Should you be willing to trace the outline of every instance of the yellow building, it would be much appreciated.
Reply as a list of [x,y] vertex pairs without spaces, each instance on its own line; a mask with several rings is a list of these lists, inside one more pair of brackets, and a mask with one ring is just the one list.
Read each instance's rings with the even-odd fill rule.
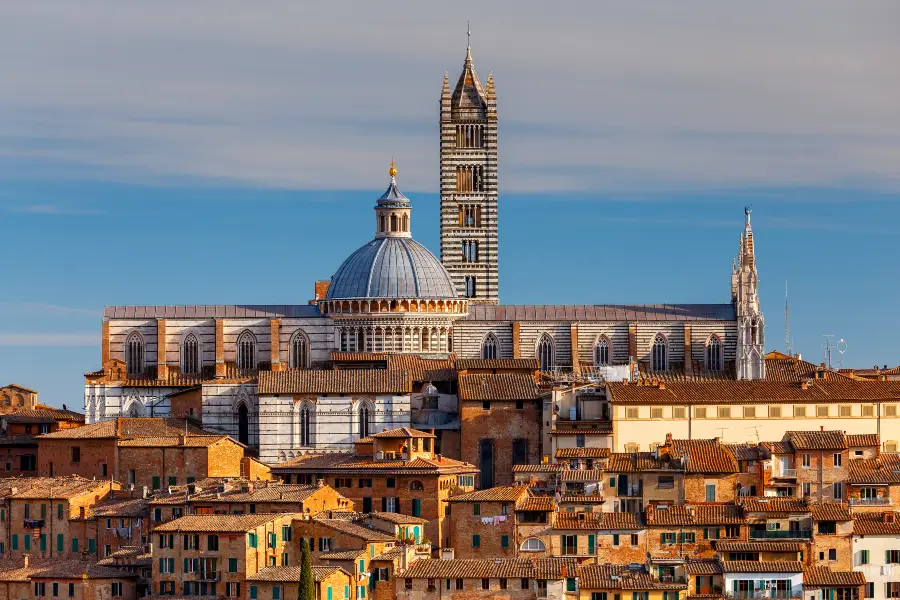
[[580,567],[578,571],[579,600],[678,600],[687,596],[687,580],[682,568],[676,569],[675,573],[659,576],[649,570],[647,564],[634,568],[618,565],[591,565]]

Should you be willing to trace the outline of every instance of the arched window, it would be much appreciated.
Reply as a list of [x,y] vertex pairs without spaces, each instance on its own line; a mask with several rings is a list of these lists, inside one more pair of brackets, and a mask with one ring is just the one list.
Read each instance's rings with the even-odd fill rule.
[[398,219],[396,214],[391,214],[390,220],[391,224],[391,231],[394,232],[398,231]]
[[482,344],[481,354],[483,359],[497,359],[499,356],[499,343],[496,337],[493,333],[489,333],[485,338]]
[[312,431],[313,409],[310,405],[305,403],[300,407],[300,420],[299,424],[300,432],[300,446],[312,446]]
[[604,336],[599,338],[595,346],[594,359],[596,366],[604,366],[610,364],[610,344],[608,339]]
[[372,431],[372,416],[373,418],[372,409],[365,403],[360,406],[358,413],[359,423],[359,438],[361,439],[369,436]]
[[380,232],[385,232],[386,230],[386,219],[385,215],[381,215],[380,218]]
[[706,349],[706,368],[710,371],[718,371],[722,370],[722,351],[720,339],[714,335],[707,340]]
[[238,408],[237,416],[238,434],[238,441],[245,445],[249,445],[249,411],[246,404],[241,402]]
[[521,544],[520,549],[522,551],[529,551],[533,552],[544,551],[546,550],[546,546],[540,539],[536,538],[528,538]]
[[424,486],[422,482],[418,480],[412,480],[409,485],[409,489],[412,491],[424,491]]
[[402,231],[405,232],[409,232],[409,216],[405,214],[404,214],[402,218]]
[[244,331],[239,337],[237,343],[236,363],[238,369],[251,370],[257,368],[256,357],[256,340],[252,333],[248,331]]
[[666,339],[662,334],[658,334],[655,338],[652,346],[651,355],[651,366],[653,371],[662,371],[667,370],[667,360],[668,356],[667,349],[667,343]]
[[143,374],[144,370],[144,344],[141,335],[137,332],[132,332],[127,339],[125,347],[125,358],[127,375],[136,375]]
[[548,334],[544,333],[540,338],[537,347],[536,357],[539,361],[541,371],[549,371],[554,367],[553,344],[552,338]]
[[199,374],[201,370],[200,347],[197,337],[193,333],[189,333],[184,339],[182,346],[182,373],[187,374]]
[[309,365],[309,342],[304,332],[298,331],[294,336],[291,342],[290,349],[290,368],[307,368]]
[[466,297],[472,298],[476,296],[476,284],[475,277],[467,276],[465,279],[465,293]]

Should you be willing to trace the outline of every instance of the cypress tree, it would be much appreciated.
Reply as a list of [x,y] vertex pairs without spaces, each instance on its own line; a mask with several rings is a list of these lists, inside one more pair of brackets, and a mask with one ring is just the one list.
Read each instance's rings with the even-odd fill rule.
[[301,564],[300,577],[298,589],[298,600],[315,600],[315,592],[311,561],[311,551],[305,538],[301,540]]

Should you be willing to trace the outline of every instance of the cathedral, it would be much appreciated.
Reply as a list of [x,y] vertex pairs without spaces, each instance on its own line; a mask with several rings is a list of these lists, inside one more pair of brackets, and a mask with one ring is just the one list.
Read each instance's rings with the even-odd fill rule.
[[546,375],[575,374],[602,382],[665,374],[689,378],[765,379],[764,323],[757,292],[758,283],[750,211],[746,210],[739,252],[732,269],[730,301],[715,304],[595,305],[502,305],[499,293],[498,130],[497,101],[493,74],[482,86],[469,48],[454,88],[445,74],[440,100],[440,260],[412,237],[413,202],[399,190],[397,168],[391,163],[387,190],[375,201],[375,235],[345,259],[328,281],[316,281],[314,299],[306,303],[278,305],[107,306],[102,319],[102,368],[85,375],[85,410],[88,423],[123,416],[193,416],[207,429],[227,433],[256,450],[265,462],[280,462],[316,450],[351,450],[357,441],[381,430],[407,427],[437,429],[449,445],[460,428],[457,371],[462,360],[483,366],[529,364]]

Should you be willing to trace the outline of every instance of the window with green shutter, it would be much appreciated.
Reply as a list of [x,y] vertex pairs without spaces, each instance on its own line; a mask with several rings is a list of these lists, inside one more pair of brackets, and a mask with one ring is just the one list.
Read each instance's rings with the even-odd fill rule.
[[249,596],[250,600],[257,600],[258,596],[257,593],[257,586],[253,585],[252,585],[250,586],[249,587]]
[[281,598],[281,590],[280,586],[277,585],[272,587],[272,599],[275,600],[280,600]]
[[865,565],[869,564],[869,550],[861,550],[860,553],[860,565]]
[[474,503],[473,506],[473,515],[475,516],[479,516],[480,514],[480,503]]
[[472,547],[475,548],[480,548],[480,535],[476,534],[472,536]]
[[96,540],[92,538],[88,540],[88,547],[89,553],[95,553],[96,551]]
[[57,507],[57,518],[59,519],[63,519],[64,504],[58,504]]
[[11,539],[11,546],[12,550],[18,550],[19,545],[18,542],[18,534],[12,534]]
[[258,543],[257,534],[255,533],[248,533],[248,547],[252,548],[256,548],[258,547]]
[[596,536],[593,534],[588,534],[588,554],[594,555],[596,550]]
[[171,477],[168,477],[168,485],[171,486],[176,486],[177,484],[177,478],[173,476],[169,476]]
[[78,538],[73,538],[71,544],[73,553],[76,553],[80,550],[78,550],[79,544]]
[[569,592],[576,592],[577,590],[577,583],[575,578],[567,578],[566,581],[566,591]]
[[64,550],[64,534],[57,534],[57,552],[61,554]]
[[358,564],[358,569],[359,573],[363,573],[365,570],[365,563],[364,559],[359,559]]
[[6,522],[6,513],[5,509],[0,509],[0,521]]
[[26,534],[24,535],[23,536],[24,546],[24,550],[26,551],[30,551],[31,549],[31,536]]
[[349,585],[345,585],[344,588],[344,598],[349,599],[350,597],[350,587]]
[[159,490],[161,486],[160,485],[161,477],[159,476],[153,476],[152,479],[152,489],[155,490]]
[[333,595],[332,588],[330,585],[327,589],[327,600],[333,600]]
[[235,573],[238,571],[238,559],[236,558],[229,558],[228,561],[228,572]]
[[41,519],[46,519],[47,508],[46,504],[42,504],[41,503],[40,508]]
[[269,547],[274,549],[277,545],[277,535],[273,532],[268,534],[269,542]]
[[508,535],[505,535],[501,536],[501,547],[504,548],[508,548],[509,546],[509,537]]
[[412,516],[421,517],[421,499],[412,499]]
[[358,599],[363,600],[366,598],[366,587],[364,586],[358,586],[358,590],[357,597]]

